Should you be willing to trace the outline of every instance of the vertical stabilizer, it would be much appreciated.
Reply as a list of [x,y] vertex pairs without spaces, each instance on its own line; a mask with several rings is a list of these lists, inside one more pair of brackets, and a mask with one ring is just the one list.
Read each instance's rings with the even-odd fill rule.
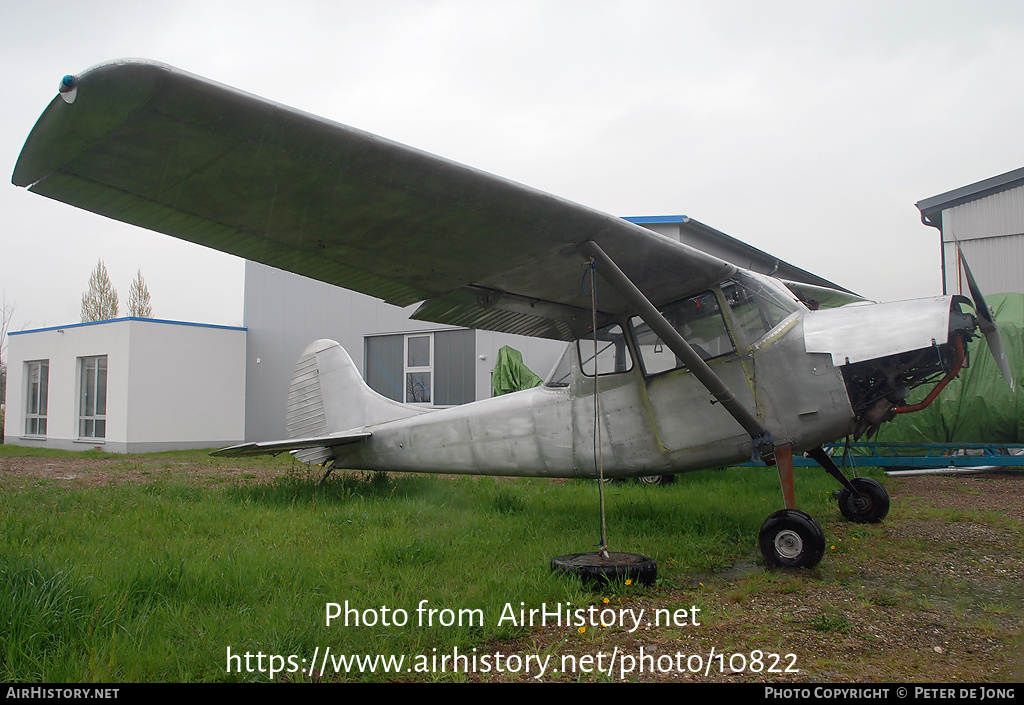
[[[377,424],[426,412],[427,409],[409,406],[386,398],[374,391],[365,383],[351,358],[340,344],[332,340],[321,339],[311,343],[302,353],[293,372],[287,403],[286,422],[290,438],[308,438],[365,428]],[[304,463],[321,464],[333,456],[326,446],[295,451],[295,456]]]

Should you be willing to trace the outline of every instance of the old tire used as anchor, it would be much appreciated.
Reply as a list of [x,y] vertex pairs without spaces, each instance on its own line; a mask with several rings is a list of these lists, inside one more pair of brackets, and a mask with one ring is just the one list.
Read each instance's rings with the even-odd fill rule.
[[851,483],[861,496],[857,496],[845,488],[841,489],[838,495],[838,502],[841,513],[847,520],[859,523],[879,523],[884,519],[890,509],[890,500],[886,489],[879,483],[871,478],[863,477],[856,477],[851,479]]
[[606,555],[596,552],[587,552],[556,557],[551,560],[551,570],[577,575],[588,585],[629,580],[648,586],[653,584],[657,575],[657,565],[655,560],[642,554],[610,552]]
[[783,509],[770,516],[762,526],[759,538],[760,549],[767,562],[772,565],[787,568],[809,568],[815,566],[823,558],[825,543],[823,531],[816,521],[807,513],[794,509]]

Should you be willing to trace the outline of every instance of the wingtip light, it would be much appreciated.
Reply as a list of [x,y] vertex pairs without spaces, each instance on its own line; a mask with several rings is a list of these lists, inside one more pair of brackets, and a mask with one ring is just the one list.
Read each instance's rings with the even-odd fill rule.
[[59,86],[59,94],[64,101],[69,104],[73,103],[77,96],[78,83],[77,78],[73,75],[65,75],[61,80]]

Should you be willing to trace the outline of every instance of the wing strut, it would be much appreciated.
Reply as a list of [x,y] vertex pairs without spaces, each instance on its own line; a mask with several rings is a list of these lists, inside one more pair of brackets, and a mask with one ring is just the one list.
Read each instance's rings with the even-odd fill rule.
[[588,258],[592,257],[602,275],[621,297],[637,310],[639,316],[672,352],[679,358],[701,383],[750,435],[753,441],[752,460],[759,460],[761,448],[771,443],[773,437],[758,418],[739,402],[725,383],[706,363],[626,275],[618,267],[596,242],[588,241],[579,246],[580,251]]

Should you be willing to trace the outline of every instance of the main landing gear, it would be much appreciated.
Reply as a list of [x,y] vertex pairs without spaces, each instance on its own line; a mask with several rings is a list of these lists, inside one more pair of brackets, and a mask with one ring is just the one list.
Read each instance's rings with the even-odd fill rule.
[[758,541],[763,555],[770,564],[781,567],[791,568],[814,567],[824,555],[825,538],[820,525],[809,515],[799,510],[786,508],[773,514],[763,523]]
[[[788,568],[814,567],[824,555],[825,539],[820,525],[809,515],[795,508],[795,487],[791,446],[779,446],[774,453],[786,508],[771,515],[762,526],[759,537],[759,546],[766,561],[771,565]],[[887,515],[890,504],[889,497],[884,487],[874,480],[862,477],[847,479],[821,447],[809,452],[810,456],[843,485],[839,495],[840,511],[846,519],[860,523],[878,523]]]

